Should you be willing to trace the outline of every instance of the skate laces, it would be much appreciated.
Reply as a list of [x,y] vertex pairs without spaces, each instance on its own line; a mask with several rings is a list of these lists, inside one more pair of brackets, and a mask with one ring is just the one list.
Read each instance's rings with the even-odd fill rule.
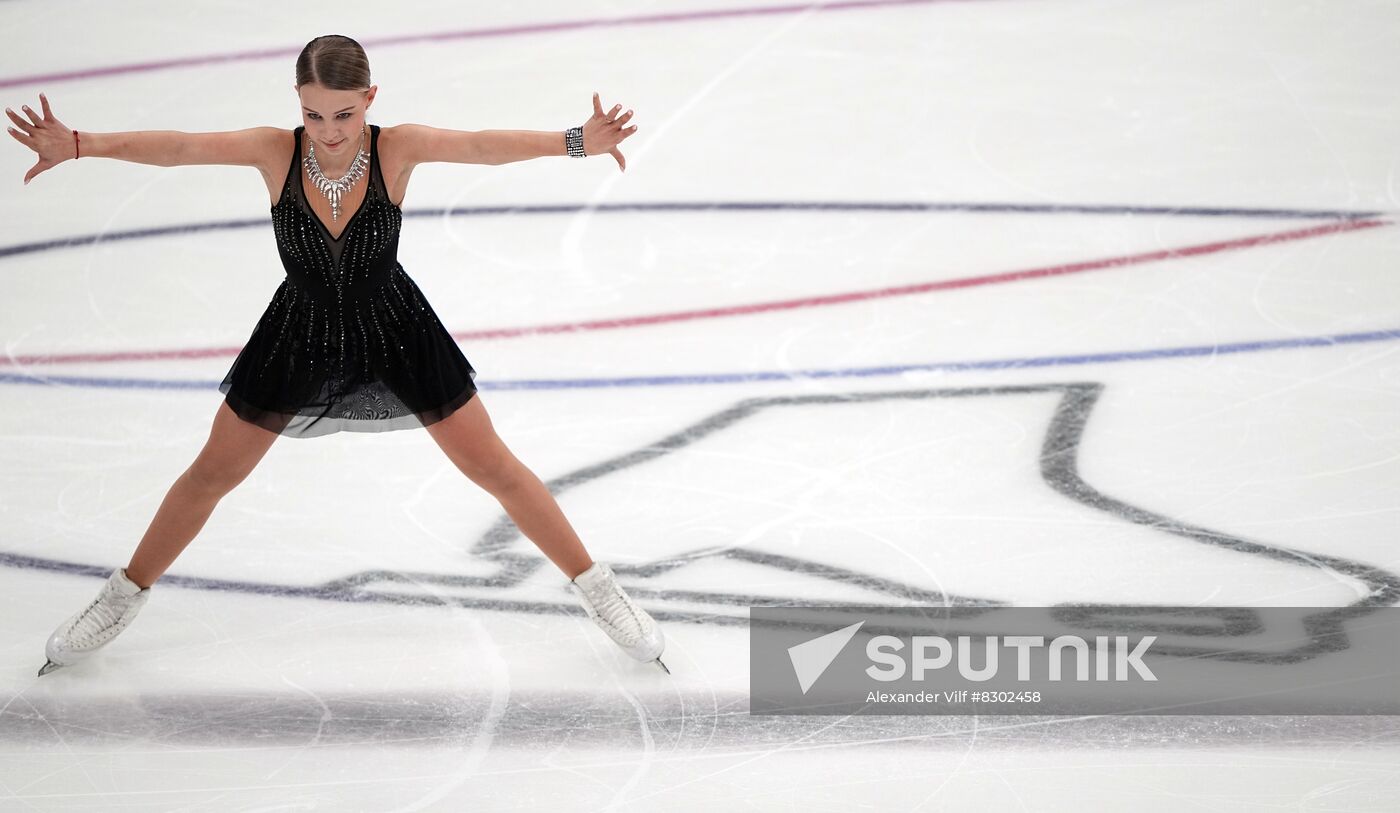
[[641,637],[643,623],[635,606],[615,582],[610,578],[607,583],[594,590],[586,591],[596,613],[610,626],[631,643]]
[[70,644],[80,646],[88,644],[117,623],[124,613],[126,601],[121,597],[104,592],[91,602],[75,619],[69,639]]

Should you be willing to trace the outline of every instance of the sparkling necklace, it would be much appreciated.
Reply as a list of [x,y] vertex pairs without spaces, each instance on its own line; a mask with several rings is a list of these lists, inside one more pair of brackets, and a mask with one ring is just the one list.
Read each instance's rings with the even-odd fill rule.
[[303,163],[312,182],[330,202],[334,221],[338,221],[341,198],[363,174],[369,162],[364,151],[365,132],[362,127],[359,150],[347,171],[341,178],[333,180],[325,176],[317,161],[313,140],[309,144],[309,152]]

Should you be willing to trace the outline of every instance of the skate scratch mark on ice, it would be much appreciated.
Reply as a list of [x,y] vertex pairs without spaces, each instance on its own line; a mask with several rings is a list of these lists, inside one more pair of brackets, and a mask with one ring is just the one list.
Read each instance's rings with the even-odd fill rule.
[[962,770],[966,765],[970,755],[975,748],[979,740],[981,716],[974,713],[971,721],[970,736],[965,747],[961,749],[961,753],[957,764],[951,770],[944,773],[940,782],[912,809],[915,813],[943,790],[954,777],[959,775]]
[[[1391,346],[1384,348],[1377,353],[1337,366],[1329,368],[1325,372],[1297,379],[1288,384],[1260,392],[1235,400],[1215,409],[1193,415],[1187,420],[1170,423],[1162,422],[1153,427],[1155,431],[1165,432],[1177,429],[1186,424],[1217,416],[1255,402],[1276,397],[1310,384],[1314,384],[1330,378],[1370,364],[1395,354],[1400,347]],[[1400,339],[1400,328],[1390,332],[1392,339]]]
[[453,332],[454,339],[485,339],[609,329],[748,315],[778,311],[847,304],[855,302],[1001,284],[1187,258],[1392,225],[1385,220],[1360,220],[1332,223],[1306,228],[1092,260],[907,285],[739,305],[627,317],[532,326]]
[[[450,461],[442,461],[425,477],[419,483],[410,496],[400,501],[399,506],[404,516],[424,535],[439,543],[443,549],[454,553],[458,550],[456,544],[424,523],[415,509],[426,502],[425,495],[430,488],[436,487],[439,481],[446,475],[456,475],[460,473]],[[396,662],[395,671],[399,667]],[[457,480],[453,477],[454,485]]]
[[[99,754],[91,754],[85,757],[81,757],[74,752],[69,742],[49,720],[37,706],[27,698],[22,697],[23,692],[15,697],[23,700],[31,709],[38,718],[50,731],[70,758],[68,765],[77,765],[90,785],[95,788],[101,786],[88,770],[87,763],[98,758]],[[18,789],[23,790],[39,782],[64,770],[60,768],[34,780],[27,784]],[[69,727],[74,727],[70,722]]]
[[[78,705],[61,697],[39,698],[50,718],[62,718],[70,730],[120,732],[126,737],[164,745],[123,750],[134,757],[217,751],[234,752],[251,749],[265,753],[269,747],[298,747],[310,731],[302,695],[293,693],[213,697],[202,693],[178,694],[161,691],[130,697],[91,698]],[[1371,742],[1394,734],[1375,718],[1290,717],[1282,729],[1275,718],[1242,718],[1226,731],[1168,723],[1171,718],[1083,715],[1071,718],[1022,718],[1015,724],[989,725],[974,718],[981,742],[1081,744],[1087,739],[1156,747],[1173,740],[1179,743],[1237,745],[1244,739],[1287,747],[1309,736],[1338,735],[1337,724]],[[440,713],[446,704],[464,700],[459,691],[399,691],[326,697],[332,707],[342,703],[349,714],[339,716],[340,728],[328,729],[324,743],[357,747],[371,740],[381,745],[413,748],[460,733],[459,722]],[[969,715],[932,718],[904,718],[857,717],[830,735],[839,740],[824,747],[894,744],[924,748],[961,748],[967,736]],[[778,727],[790,731],[806,731],[825,721],[799,717],[763,720],[749,717],[746,692],[726,691],[726,708],[744,709],[723,715],[724,730],[718,744],[746,750],[716,750],[693,742],[657,757],[657,764],[682,764],[708,757],[732,758],[761,752],[754,736]],[[582,689],[561,693],[545,689],[527,696],[531,712],[510,717],[495,742],[539,748],[541,714],[559,720],[574,720],[580,708],[598,704],[598,694]],[[476,776],[518,776],[543,770],[568,770],[590,783],[597,775],[590,768],[617,769],[617,762],[557,765],[546,758],[528,769],[504,768],[477,772]],[[614,704],[605,719],[613,725],[569,729],[569,741],[577,745],[588,733],[601,750],[617,746],[616,727],[627,719]],[[35,745],[38,726],[23,726],[36,718],[28,716],[21,724],[0,728],[0,740]],[[181,749],[170,737],[171,724],[185,721],[193,739],[208,745]],[[656,731],[674,732],[664,726],[678,718],[673,714],[652,717]],[[477,712],[489,704],[483,692],[471,694],[470,708]],[[415,732],[416,736],[379,738],[390,727]],[[688,702],[700,702],[709,691],[696,688]],[[647,696],[654,705],[665,703],[661,696]],[[220,726],[208,726],[210,718],[221,720]],[[1086,725],[1101,727],[1092,733],[1084,731]],[[819,745],[809,744],[800,750],[815,750]]]
[[481,765],[491,752],[491,747],[509,706],[511,691],[509,673],[499,649],[483,623],[436,586],[411,574],[397,573],[401,577],[425,590],[449,610],[454,619],[470,627],[474,633],[472,640],[477,643],[480,656],[472,661],[478,668],[483,662],[489,670],[489,704],[467,750],[463,763],[452,778],[410,804],[394,810],[399,811],[418,811],[433,805],[464,785],[479,772]]
[[[695,672],[698,684],[706,692],[708,699],[706,719],[709,723],[709,731],[704,744],[700,750],[706,751],[713,747],[720,730],[721,706],[715,687],[716,683],[707,672],[700,657],[683,661],[679,658],[674,661],[678,666],[683,664]],[[679,727],[674,736],[675,745],[669,750],[673,753],[678,750],[685,737],[687,729],[698,714],[691,714],[679,681],[669,679],[666,683],[676,701],[679,712],[676,718]],[[668,639],[667,648],[672,654],[688,652],[681,639]]]
[[[330,708],[320,696],[298,684],[282,674],[282,681],[302,693],[312,698],[321,708],[321,714],[318,720],[316,729],[310,741],[304,744],[303,748],[308,750],[316,746],[321,740],[325,726],[334,716]],[[275,776],[291,764],[296,755],[294,753],[275,770],[268,774],[267,779]]]
[[[98,287],[93,277],[94,266],[107,260],[96,250],[89,250],[82,266],[83,281],[81,286],[93,319],[108,330],[114,335],[122,335],[122,328],[106,317],[95,293]],[[158,182],[157,176],[150,176],[146,182],[137,186],[116,205],[109,210],[105,219],[94,238],[92,245],[96,246],[104,241],[104,236],[110,233],[112,224],[119,219],[120,215],[144,196],[146,192]]]
[[[508,328],[493,328],[452,332],[457,340],[501,339],[525,336],[651,326],[676,322],[744,316],[761,313],[848,304],[861,301],[925,294],[942,291],[1009,283],[1179,259],[1394,225],[1386,220],[1363,219],[1334,222],[1312,227],[1126,255],[970,277],[953,278],[893,287],[694,310]],[[67,363],[102,363],[235,356],[242,350],[236,347],[94,353],[38,354],[16,355],[8,351],[0,360],[0,366],[34,366]],[[0,382],[10,380],[0,376]]]
[[[634,164],[657,144],[661,142],[661,138],[716,88],[760,53],[766,50],[771,43],[808,18],[812,9],[808,9],[773,29],[718,72],[713,74],[702,86],[682,102],[672,107],[671,112],[652,129],[648,123],[649,136],[632,152],[631,160]],[[565,268],[571,280],[577,285],[584,288],[598,283],[596,277],[589,273],[582,244],[596,207],[623,178],[624,173],[610,171],[589,197],[588,201],[567,224],[561,246]],[[624,142],[618,147],[631,146]]]
[[[670,793],[683,787],[707,780],[730,771],[789,750],[806,750],[796,747],[809,739],[845,723],[857,715],[852,714],[839,717],[829,723],[790,741],[784,742],[780,747],[753,752],[753,756],[711,772],[695,776],[685,781],[635,797],[631,801],[638,801],[665,793]],[[727,752],[715,756],[732,756],[735,752]]]
[[460,607],[449,601],[444,601],[455,615],[469,625],[474,633],[472,640],[477,643],[481,657],[472,661],[476,665],[484,664],[489,668],[490,694],[489,706],[473,737],[461,766],[450,779],[412,803],[395,809],[406,812],[428,809],[462,787],[478,774],[485,759],[491,755],[491,746],[508,708],[511,691],[509,672],[497,646],[483,623]]
[[654,738],[648,723],[648,711],[632,691],[627,688],[618,677],[618,672],[612,670],[611,674],[614,684],[627,701],[637,715],[638,729],[641,739],[641,759],[622,787],[615,791],[605,810],[618,810],[623,805],[629,804],[632,800],[629,795],[640,783],[650,771],[657,758]]
[[[71,747],[57,732],[44,714],[27,699],[22,697],[29,687],[12,695],[10,699],[0,709],[0,721],[2,721],[6,710],[15,700],[22,699],[33,711],[35,715],[58,738],[70,757],[76,758]],[[47,773],[33,777],[25,784],[12,788],[8,784],[4,786],[9,798],[13,798],[24,803],[28,808],[38,811],[39,809],[17,794],[21,791],[34,786],[53,776],[63,773],[66,768],[60,767]],[[31,679],[30,688],[34,685],[33,681],[37,681],[38,677]],[[84,766],[84,774],[91,780],[91,775],[87,773]],[[0,730],[4,730],[4,726],[0,724]]]
[[[949,0],[848,0],[840,2],[702,9],[660,14],[586,18],[569,21],[519,24],[499,27],[443,31],[359,39],[365,49],[440,43],[454,40],[566,32],[584,29],[654,24],[670,24],[731,18],[823,11],[850,11],[895,6],[926,5],[949,2]],[[217,53],[164,60],[14,77],[0,77],[0,88],[30,84],[77,80],[142,72],[151,72],[238,61],[281,60],[299,55],[302,45],[280,48],[268,48],[251,51]]]

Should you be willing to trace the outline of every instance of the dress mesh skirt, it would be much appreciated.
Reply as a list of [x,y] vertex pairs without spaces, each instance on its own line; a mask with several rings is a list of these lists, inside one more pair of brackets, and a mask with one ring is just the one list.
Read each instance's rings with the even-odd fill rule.
[[475,371],[409,275],[397,272],[393,281],[379,289],[380,296],[357,304],[342,317],[321,306],[288,281],[283,282],[220,386],[230,407],[240,418],[282,435],[306,438],[338,432],[377,432],[425,427],[447,417],[476,394]]

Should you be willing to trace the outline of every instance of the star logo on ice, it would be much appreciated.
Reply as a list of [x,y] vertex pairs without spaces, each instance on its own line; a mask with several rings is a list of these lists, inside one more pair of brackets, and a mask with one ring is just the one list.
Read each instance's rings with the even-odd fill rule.
[[861,621],[841,629],[791,647],[787,650],[802,692],[805,695],[809,689],[820,677],[844,648],[855,633],[865,622]]

